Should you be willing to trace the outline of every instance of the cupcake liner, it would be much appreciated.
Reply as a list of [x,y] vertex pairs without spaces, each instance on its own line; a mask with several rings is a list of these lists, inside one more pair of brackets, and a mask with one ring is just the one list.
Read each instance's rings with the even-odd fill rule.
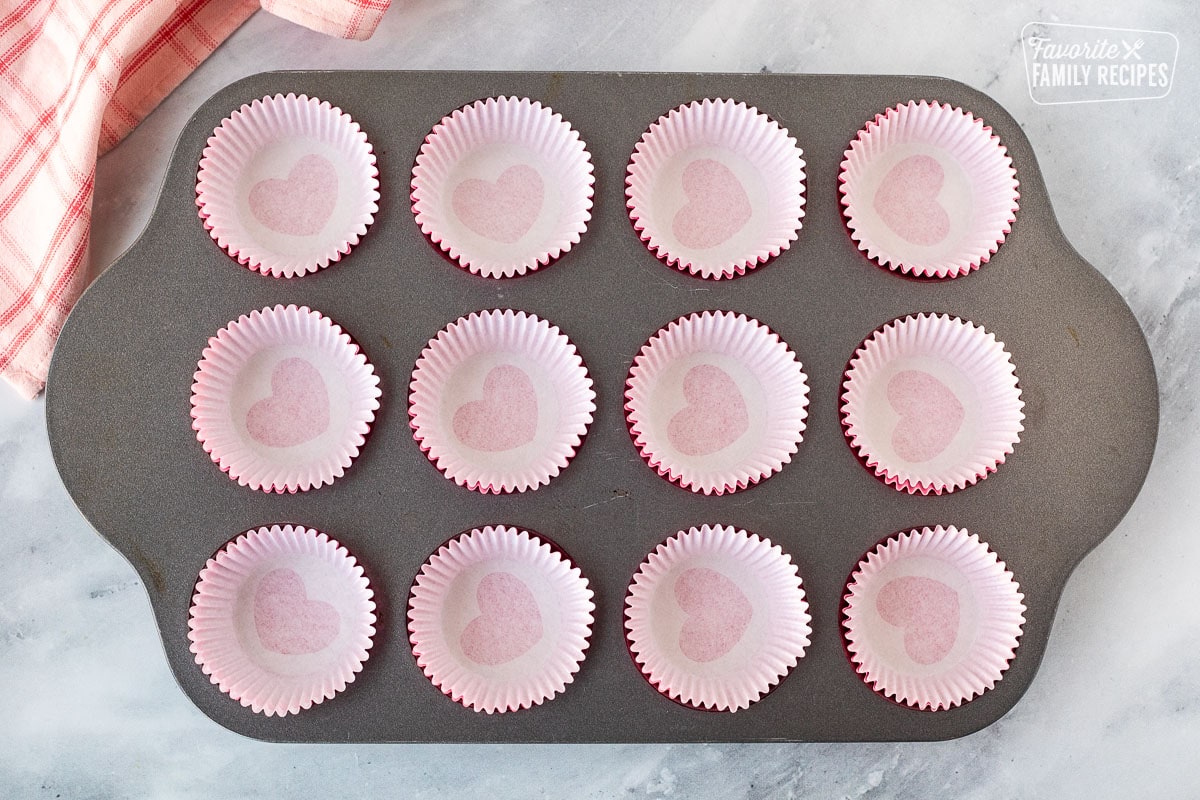
[[503,525],[477,528],[444,544],[423,566],[413,585],[408,610],[410,641],[419,666],[432,683],[450,698],[471,709],[488,713],[514,711],[539,705],[564,691],[583,661],[593,621],[593,593],[578,568],[548,543],[527,531]]
[[703,526],[682,531],[657,547],[645,560],[631,581],[625,603],[625,627],[631,654],[646,678],[658,691],[678,702],[706,710],[735,712],[755,702],[777,685],[802,658],[810,642],[811,620],[802,584],[791,558],[770,541],[730,526]]
[[213,239],[243,266],[272,276],[289,278],[322,269],[350,252],[372,223],[379,198],[376,162],[372,147],[356,122],[338,108],[312,97],[276,94],[245,105],[223,120],[209,139],[200,161],[196,190],[200,216]]
[[421,449],[443,474],[463,487],[484,493],[520,492],[538,488],[559,474],[574,456],[593,418],[595,393],[583,361],[568,338],[548,322],[525,312],[498,309],[474,313],[447,326],[430,341],[418,360],[410,384],[410,423]]
[[654,335],[642,348],[632,364],[626,386],[626,413],[631,435],[643,459],[663,477],[693,492],[718,495],[743,489],[781,470],[797,451],[805,430],[809,390],[803,367],[786,343],[760,321],[727,311],[706,311],[677,319]]
[[492,97],[458,109],[435,126],[419,151],[411,181],[413,212],[423,232],[462,267],[475,274],[493,278],[510,277],[539,269],[573,248],[587,228],[593,196],[593,166],[585,144],[561,115],[528,98]]
[[869,258],[892,270],[920,277],[951,278],[967,274],[989,260],[1010,232],[1019,203],[1018,181],[1005,147],[982,121],[963,109],[922,101],[895,106],[868,123],[846,151],[839,176],[841,200],[852,239]]
[[355,679],[368,657],[375,631],[373,591],[354,557],[336,541],[315,530],[289,525],[275,525],[246,532],[217,552],[200,573],[189,614],[189,647],[201,669],[223,693],[265,716],[294,714],[333,697]]
[[850,657],[862,679],[877,692],[900,703],[923,711],[953,708],[995,687],[1013,659],[1024,622],[1023,596],[1013,575],[980,538],[960,528],[939,526],[904,532],[876,547],[857,566],[846,588],[843,628]]
[[970,322],[946,315],[922,314],[892,321],[870,336],[853,355],[843,383],[841,412],[847,440],[868,468],[897,490],[922,494],[952,492],[974,484],[996,470],[1021,438],[1024,404],[1010,356],[993,334]]
[[276,305],[239,317],[210,338],[194,376],[191,399],[192,427],[205,451],[230,478],[252,489],[277,493],[303,491],[325,485],[342,476],[359,452],[379,406],[379,377],[351,338],[330,319],[306,307]]
[[678,107],[656,121],[637,143],[627,170],[627,205],[633,225],[648,248],[667,264],[700,277],[716,279],[736,277],[778,255],[797,239],[804,211],[805,162],[794,138],[776,122],[741,101],[707,99]]

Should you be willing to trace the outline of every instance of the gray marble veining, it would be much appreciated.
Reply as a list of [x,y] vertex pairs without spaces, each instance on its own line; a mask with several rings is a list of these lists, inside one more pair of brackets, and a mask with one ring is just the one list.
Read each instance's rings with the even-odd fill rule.
[[[1190,797],[1200,785],[1200,610],[1192,571],[1200,569],[1197,527],[1200,425],[1197,344],[1200,328],[1200,145],[1191,101],[1200,93],[1200,17],[1189,5],[1160,0],[1116,9],[1073,0],[1053,5],[934,1],[913,9],[876,1],[837,10],[808,3],[759,0],[591,4],[525,1],[411,0],[397,3],[372,41],[335,42],[260,13],[230,39],[97,169],[92,269],[104,268],[135,239],[150,214],[177,132],[191,112],[216,89],[246,74],[284,68],[614,69],[919,73],[953,77],[992,94],[1021,122],[1037,152],[1061,225],[1078,250],[1113,282],[1136,312],[1154,351],[1162,393],[1160,448],[1141,497],[1120,527],[1080,565],[1065,591],[1042,669],[1025,698],[1002,721],[966,739],[936,744],[655,746],[280,746],[248,741],[209,722],[177,689],[167,668],[145,596],[130,567],[93,532],[66,496],[51,461],[40,400],[29,404],[0,389],[0,749],[0,797],[135,797],[373,796],[598,797]],[[1180,43],[1174,88],[1164,100],[1038,107],[1028,94],[1019,32],[1033,20],[1173,31]]]

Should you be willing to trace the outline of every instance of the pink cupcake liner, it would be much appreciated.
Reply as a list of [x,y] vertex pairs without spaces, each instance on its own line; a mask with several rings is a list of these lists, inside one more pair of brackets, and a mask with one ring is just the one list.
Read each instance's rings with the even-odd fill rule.
[[591,216],[593,189],[593,166],[584,143],[561,115],[528,98],[492,97],[461,108],[439,122],[428,135],[418,155],[411,183],[413,212],[423,232],[462,267],[475,274],[493,278],[509,277],[540,269],[578,244]]
[[265,97],[243,106],[221,122],[208,141],[200,162],[196,189],[199,214],[213,239],[241,264],[267,275],[289,278],[322,269],[350,252],[372,223],[379,198],[376,162],[372,147],[356,122],[341,110],[315,98],[292,94]]
[[626,416],[632,438],[644,460],[663,477],[693,492],[718,495],[744,489],[781,470],[797,451],[805,430],[809,390],[803,367],[786,343],[760,321],[727,311],[706,311],[677,319],[654,335],[642,348],[632,364],[626,386]]
[[751,705],[777,685],[804,656],[811,632],[808,605],[797,570],[790,557],[770,541],[730,526],[703,526],[682,531],[657,547],[645,560],[631,581],[625,603],[625,627],[631,654],[649,683],[674,701],[706,710],[735,712]]
[[527,531],[502,525],[477,528],[446,543],[424,564],[413,585],[408,610],[410,641],[419,665],[431,682],[452,699],[473,710],[488,713],[515,711],[541,704],[564,691],[583,662],[593,619],[593,594],[580,570],[548,543]]
[[410,384],[410,423],[421,449],[446,477],[467,488],[484,493],[519,492],[536,489],[558,475],[574,456],[593,418],[595,395],[584,362],[568,338],[548,322],[525,312],[498,309],[474,313],[447,326],[430,341],[418,360]]
[[967,274],[989,260],[1010,232],[1019,203],[1018,183],[1005,147],[982,121],[963,109],[920,101],[896,106],[866,125],[846,151],[839,176],[841,199],[852,238],[869,258],[892,270],[920,277],[951,278]]
[[857,566],[846,588],[843,628],[850,657],[862,679],[877,692],[909,707],[934,711],[955,707],[994,687],[1010,664],[1022,633],[1025,608],[1019,586],[1001,560],[977,536],[962,529],[938,526],[900,533],[872,550]]
[[921,314],[892,321],[874,333],[858,348],[850,362],[842,387],[841,412],[847,440],[868,468],[886,483],[911,494],[948,493],[973,485],[997,469],[1021,438],[1024,404],[1010,356],[994,335],[968,321],[946,315]]
[[375,632],[373,591],[354,557],[336,541],[315,530],[289,525],[275,525],[246,532],[217,552],[200,573],[189,614],[189,639],[196,662],[220,690],[255,712],[268,716],[294,714],[333,697],[353,681],[367,659]]
[[194,375],[191,399],[192,427],[205,451],[230,478],[251,489],[277,493],[303,491],[323,486],[342,476],[360,451],[380,403],[379,377],[349,335],[325,316],[306,307],[276,305],[239,317],[210,338]]
[[737,277],[780,254],[797,239],[804,211],[805,162],[794,138],[776,122],[741,101],[707,99],[678,107],[656,121],[637,143],[627,170],[627,207],[636,231],[649,249],[667,264],[700,277],[716,279]]

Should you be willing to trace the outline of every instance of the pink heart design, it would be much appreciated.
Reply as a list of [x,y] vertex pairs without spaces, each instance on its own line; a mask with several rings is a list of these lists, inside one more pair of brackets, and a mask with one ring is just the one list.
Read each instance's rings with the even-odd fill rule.
[[334,165],[323,156],[311,154],[303,157],[293,166],[286,179],[267,179],[257,182],[251,189],[248,200],[251,213],[264,226],[279,233],[295,236],[319,234],[335,210],[338,192],[338,177]]
[[676,239],[685,246],[697,249],[712,248],[724,243],[740,231],[751,218],[752,210],[746,191],[734,173],[722,163],[711,159],[696,159],[684,168],[681,178],[683,189],[688,201],[676,214],[673,220],[672,230]]
[[254,621],[259,640],[266,649],[285,655],[303,655],[321,651],[334,641],[340,630],[340,616],[334,608],[326,602],[308,599],[304,582],[296,572],[290,569],[276,569],[266,574],[259,583],[254,599]]
[[519,657],[540,641],[543,635],[542,618],[536,600],[527,585],[517,577],[508,572],[492,572],[482,578],[475,594],[481,614],[471,620],[460,636],[460,645],[465,656],[478,664],[496,666],[507,663]]
[[915,663],[929,665],[941,661],[952,649],[957,639],[960,614],[958,592],[938,580],[921,577],[908,576],[895,579],[886,584],[876,597],[876,608],[882,619],[889,624],[904,629],[904,644],[906,652]]
[[536,169],[526,165],[516,165],[508,168],[493,183],[474,178],[463,181],[454,190],[452,204],[455,214],[469,229],[486,238],[508,244],[516,243],[531,229],[541,213],[544,201],[544,181]]
[[707,568],[691,568],[680,574],[674,584],[675,599],[681,610],[689,614],[679,633],[679,647],[683,654],[693,661],[706,663],[718,659],[730,651],[741,639],[753,615],[753,609],[747,597],[737,584],[717,571]]
[[744,398],[733,379],[719,367],[705,364],[692,367],[684,376],[683,391],[687,405],[673,416],[668,424],[667,436],[678,452],[690,456],[702,456],[716,452],[735,442],[749,429],[749,418]]
[[519,447],[533,440],[536,434],[538,419],[538,404],[535,389],[528,375],[517,366],[501,365],[491,369],[483,380],[483,398],[466,403],[458,408],[453,417],[453,430],[460,442],[468,447],[486,452],[499,452]]
[[247,412],[246,429],[250,436],[262,444],[272,447],[289,447],[299,445],[318,437],[328,429],[330,418],[329,398],[325,383],[319,371],[307,361],[300,358],[290,358],[282,360],[273,368],[271,379],[272,395],[255,403]]
[[937,378],[923,371],[909,370],[896,373],[889,381],[887,395],[889,403],[901,416],[892,435],[892,446],[900,457],[913,464],[927,461],[941,454],[957,435],[965,415],[964,407],[956,395]]
[[930,246],[940,243],[949,235],[951,219],[936,199],[944,183],[944,169],[938,161],[928,155],[912,155],[893,166],[876,191],[873,206],[881,218],[898,236],[915,245]]

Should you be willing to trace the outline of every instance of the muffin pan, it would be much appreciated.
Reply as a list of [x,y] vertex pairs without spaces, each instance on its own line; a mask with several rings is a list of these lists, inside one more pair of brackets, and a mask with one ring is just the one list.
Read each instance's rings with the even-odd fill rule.
[[[210,718],[239,733],[272,741],[572,742],[929,740],[962,736],[996,721],[1018,701],[1037,671],[1063,585],[1077,562],[1116,526],[1137,495],[1150,463],[1157,431],[1158,401],[1153,363],[1137,321],[1115,290],[1073,250],[1057,226],[1034,155],[1018,124],[988,96],[956,82],[928,77],[581,73],[297,72],[256,75],[229,86],[207,101],[186,125],[168,170],[158,207],[141,238],[81,298],[59,337],[47,387],[47,421],[55,461],[71,496],[94,527],[132,562],[148,592],[170,666],[184,691]],[[314,528],[343,544],[361,564],[374,595],[376,634],[362,672],[335,698],[282,718],[253,713],[212,685],[189,649],[188,609],[206,560],[246,530],[286,523]],[[352,336],[380,378],[380,406],[359,457],[334,484],[296,494],[255,492],[224,476],[198,443],[189,418],[192,378],[208,338],[238,316],[276,304],[307,306],[331,318]],[[424,562],[452,537],[491,524],[535,531],[570,554],[594,593],[594,620],[586,656],[567,690],[542,705],[505,714],[481,714],[449,699],[423,674],[410,646],[406,616],[411,587]],[[414,441],[408,413],[409,376],[429,339],[456,319],[491,307],[525,311],[559,326],[583,356],[596,393],[594,420],[571,465],[537,491],[495,495],[469,491],[442,476]],[[811,617],[810,641],[800,662],[767,696],[735,713],[711,712],[674,702],[645,681],[629,650],[622,613],[630,581],[647,555],[678,531],[705,525],[733,526],[778,544],[797,566]],[[777,333],[803,363],[810,393],[803,442],[780,472],[740,492],[708,495],[682,490],[647,466],[633,443],[623,410],[625,382],[637,351],[657,330],[683,315],[719,309],[748,315]],[[312,275],[278,280],[243,268],[213,241],[196,212],[197,169],[207,140],[225,116],[249,101],[290,91],[331,102],[362,127],[377,157],[380,199],[371,227],[349,255]],[[1003,681],[971,702],[942,711],[916,711],[878,695],[854,672],[841,631],[847,579],[865,553],[898,532],[935,525],[964,527],[988,543],[1017,578],[1026,608],[1021,643]],[[918,313],[952,314],[981,325],[1003,342],[1017,369],[1025,417],[1019,444],[995,474],[952,495],[910,495],[885,484],[861,464],[843,433],[839,402],[847,363],[865,337],[892,319]],[[414,219],[409,193],[413,166],[425,138],[442,117],[477,100],[500,95],[530,98],[560,113],[585,142],[595,168],[592,219],[571,251],[529,275],[500,281],[470,274],[443,255]],[[734,98],[778,121],[804,150],[804,222],[792,246],[741,277],[716,281],[693,277],[659,260],[640,239],[626,208],[626,169],[638,140],[662,114],[704,98]],[[984,120],[1007,148],[1020,183],[1020,210],[1002,246],[977,272],[949,280],[911,280],[881,267],[856,247],[844,220],[837,179],[844,153],[867,122],[898,104],[925,99],[964,108]]]

